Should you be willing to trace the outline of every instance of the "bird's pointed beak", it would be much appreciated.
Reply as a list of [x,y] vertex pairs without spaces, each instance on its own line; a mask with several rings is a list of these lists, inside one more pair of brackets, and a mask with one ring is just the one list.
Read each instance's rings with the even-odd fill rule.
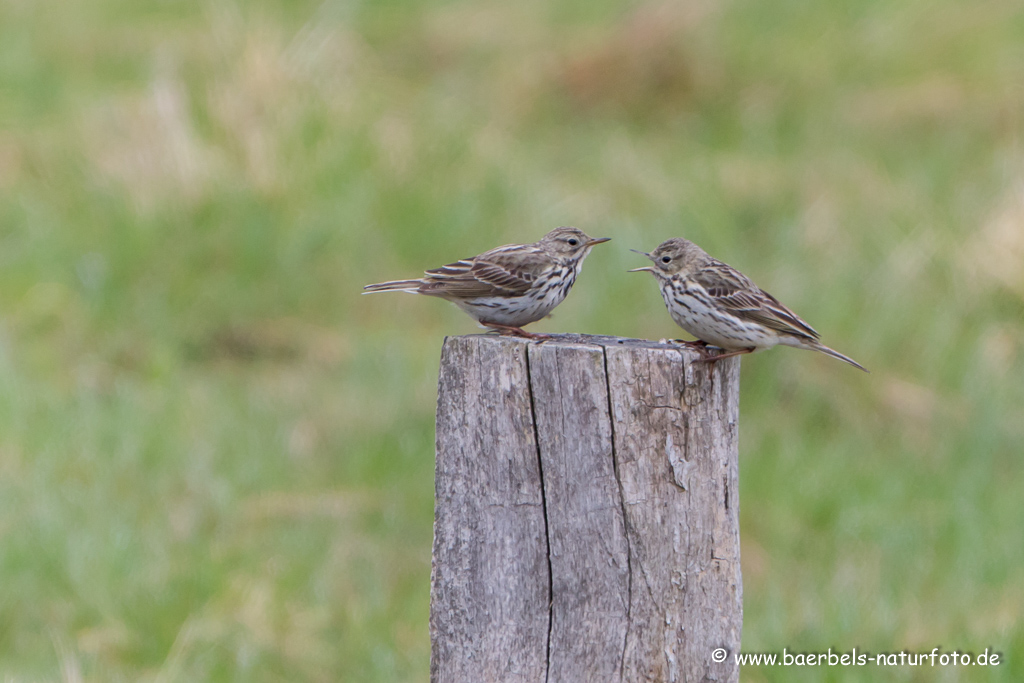
[[[637,272],[646,271],[655,272],[653,267],[649,266],[627,270],[627,272]],[[633,252],[644,256],[648,258],[653,260],[650,254],[648,253],[633,249],[629,249]]]
[[594,246],[594,245],[610,241],[612,238],[605,237],[603,238],[597,238],[591,239],[587,242],[587,246]]

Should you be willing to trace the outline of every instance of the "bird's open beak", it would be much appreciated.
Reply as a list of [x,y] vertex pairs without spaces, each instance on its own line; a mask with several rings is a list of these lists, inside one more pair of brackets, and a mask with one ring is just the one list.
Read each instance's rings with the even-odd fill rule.
[[607,242],[611,240],[611,238],[604,237],[606,238],[599,238],[591,239],[587,242],[587,246],[591,246],[602,243]]
[[[654,268],[650,266],[645,267],[637,268],[626,271],[629,272],[636,272],[647,271],[654,272]],[[644,256],[651,260],[652,256],[648,253],[639,251],[634,249],[629,250]]]

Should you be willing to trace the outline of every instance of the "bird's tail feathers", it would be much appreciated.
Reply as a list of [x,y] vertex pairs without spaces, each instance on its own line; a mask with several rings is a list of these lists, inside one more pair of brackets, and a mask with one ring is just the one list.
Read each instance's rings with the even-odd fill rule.
[[423,282],[418,279],[411,279],[409,280],[400,280],[384,282],[364,286],[364,294],[389,291],[404,291],[413,293],[417,293]]
[[867,373],[871,372],[852,359],[828,347],[816,342],[813,346],[814,349],[822,352],[832,357],[845,362]]

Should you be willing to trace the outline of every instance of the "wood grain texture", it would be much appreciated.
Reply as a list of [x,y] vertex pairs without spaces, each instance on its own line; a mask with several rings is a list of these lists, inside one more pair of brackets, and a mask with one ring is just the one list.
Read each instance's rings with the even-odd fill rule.
[[735,358],[717,363],[711,371],[704,363],[693,364],[682,352],[627,347],[606,349],[615,440],[615,454],[624,503],[631,565],[630,606],[622,676],[623,681],[738,681],[738,670],[730,659],[718,665],[710,660],[713,649],[723,647],[731,654],[739,650],[742,615],[742,593],[739,558],[737,421],[739,364]]
[[549,570],[541,482],[530,398],[526,342],[508,339],[498,347],[477,337],[447,338],[442,352],[436,428],[435,518],[431,587],[431,679],[442,682],[495,681],[533,682],[545,680],[550,613]]
[[552,615],[549,668],[549,681],[613,681],[619,679],[629,606],[628,585],[628,553],[619,485],[615,477],[612,436],[603,348],[592,344],[531,344],[529,351],[531,384],[542,467],[549,536],[552,591]]
[[[697,353],[648,341],[563,334],[542,343],[482,335],[445,339],[438,396],[435,536],[431,596],[432,681],[738,681],[731,655],[739,650],[742,615],[742,593],[739,562],[737,433],[739,358],[712,365],[693,363]],[[713,663],[710,653],[721,646],[731,654],[722,664]]]

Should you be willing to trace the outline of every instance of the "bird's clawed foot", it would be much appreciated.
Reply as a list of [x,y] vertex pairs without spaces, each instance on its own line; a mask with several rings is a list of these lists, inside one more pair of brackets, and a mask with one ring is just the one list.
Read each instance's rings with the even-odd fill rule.
[[681,346],[687,348],[702,350],[708,346],[708,343],[700,339],[694,340],[672,339],[663,338],[659,340],[659,344]]
[[481,321],[481,324],[496,331],[500,334],[506,336],[512,336],[539,341],[543,341],[551,338],[551,336],[546,334],[528,332],[519,327]]
[[[711,356],[705,348],[703,351],[701,357],[695,360],[695,362],[705,362],[713,364],[721,360],[732,357],[752,353],[756,350],[756,346],[747,348]],[[707,346],[706,342],[703,346]]]

